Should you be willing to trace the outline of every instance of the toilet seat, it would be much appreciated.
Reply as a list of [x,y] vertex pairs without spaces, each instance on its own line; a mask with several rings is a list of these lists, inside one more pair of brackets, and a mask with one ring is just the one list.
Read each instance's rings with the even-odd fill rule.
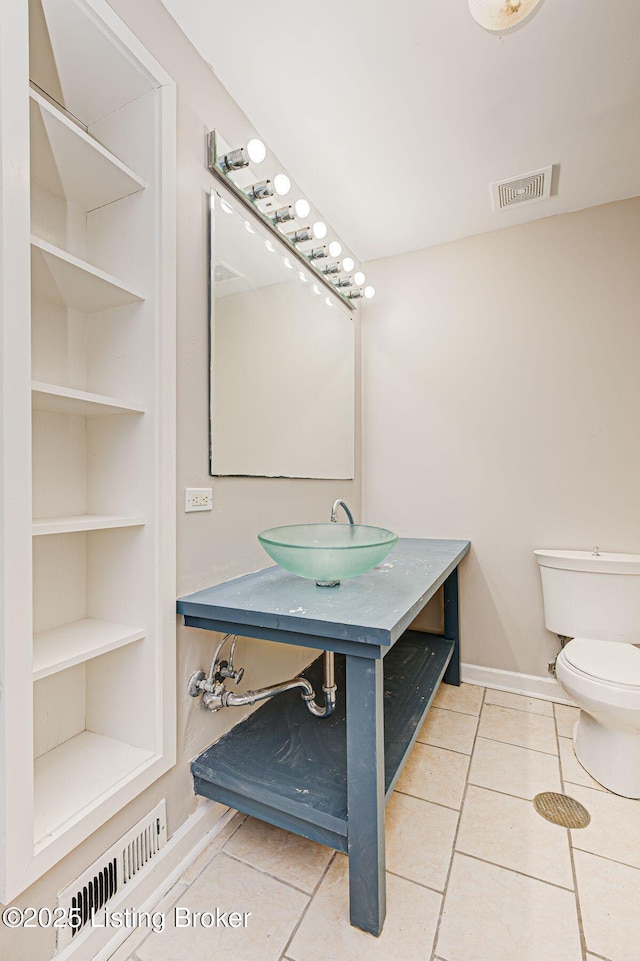
[[589,678],[627,689],[637,689],[640,693],[640,651],[631,644],[610,642],[581,638],[574,638],[563,649],[561,653],[566,665]]

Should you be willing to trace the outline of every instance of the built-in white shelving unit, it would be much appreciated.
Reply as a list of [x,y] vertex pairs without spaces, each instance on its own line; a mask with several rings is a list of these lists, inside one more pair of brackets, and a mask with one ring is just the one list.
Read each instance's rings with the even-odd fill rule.
[[0,566],[2,607],[0,739],[4,799],[0,799],[0,901],[7,902],[34,881],[175,763],[175,89],[171,80],[103,0],[22,0],[0,6],[0,207],[0,318],[2,491],[3,505]]

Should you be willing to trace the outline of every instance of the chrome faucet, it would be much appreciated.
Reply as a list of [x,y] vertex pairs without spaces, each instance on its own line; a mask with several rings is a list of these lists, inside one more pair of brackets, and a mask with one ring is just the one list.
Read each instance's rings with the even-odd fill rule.
[[342,507],[346,514],[349,522],[352,525],[354,525],[354,520],[351,511],[343,500],[337,499],[334,503],[331,511],[331,515],[330,519],[332,523],[337,523],[337,513],[339,508]]

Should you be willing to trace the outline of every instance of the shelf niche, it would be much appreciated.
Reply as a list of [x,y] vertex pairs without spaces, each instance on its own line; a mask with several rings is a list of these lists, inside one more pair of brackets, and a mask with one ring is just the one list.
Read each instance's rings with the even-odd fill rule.
[[156,735],[154,719],[154,691],[149,691],[144,698],[139,697],[141,675],[145,663],[144,640],[79,663],[34,682],[34,788],[35,796],[34,843],[37,849],[85,812],[87,808],[101,803],[107,795],[115,793],[123,782],[156,757]]
[[147,185],[137,174],[84,130],[79,123],[70,119],[54,104],[32,89],[30,95],[31,180],[87,213],[144,189]]

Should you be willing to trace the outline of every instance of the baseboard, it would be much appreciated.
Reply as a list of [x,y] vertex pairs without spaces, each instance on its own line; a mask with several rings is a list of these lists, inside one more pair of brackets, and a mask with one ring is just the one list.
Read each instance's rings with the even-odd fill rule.
[[[182,874],[236,813],[223,805],[202,799],[197,809],[172,836],[138,881],[131,881],[127,884],[125,898],[112,908],[122,913],[127,910],[142,912],[151,910],[179,879]],[[54,961],[107,961],[127,938],[135,932],[130,928],[97,927],[86,929],[76,940],[54,957]]]
[[555,678],[537,676],[462,663],[461,668],[461,676],[463,682],[536,698],[553,701],[569,705],[574,705],[572,701],[567,697]]

